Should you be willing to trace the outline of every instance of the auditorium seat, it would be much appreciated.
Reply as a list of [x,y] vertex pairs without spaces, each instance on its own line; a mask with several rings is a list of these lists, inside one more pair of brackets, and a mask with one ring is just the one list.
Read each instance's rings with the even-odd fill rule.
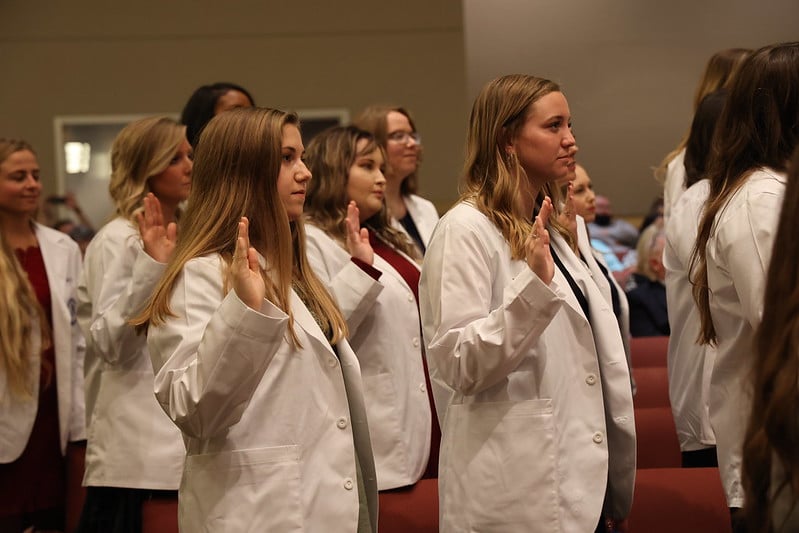
[[438,479],[423,479],[410,488],[379,493],[379,517],[378,532],[383,533],[437,533],[439,529],[438,502]]
[[637,441],[637,468],[668,468],[681,466],[681,456],[678,439],[672,413],[669,407],[635,408],[635,422]]
[[164,499],[151,499],[142,503],[142,533],[178,533],[178,504],[176,500]]
[[670,403],[668,387],[668,372],[666,367],[647,367],[639,368],[634,366],[632,371],[634,379],[636,383],[636,393],[634,397],[634,404],[635,408],[670,407]]
[[632,337],[630,341],[631,363],[633,368],[658,367],[667,367],[668,336],[655,336],[653,337]]
[[726,533],[731,531],[729,513],[717,468],[658,468],[656,469],[638,469],[636,478],[634,498],[629,520],[629,532],[634,533]]

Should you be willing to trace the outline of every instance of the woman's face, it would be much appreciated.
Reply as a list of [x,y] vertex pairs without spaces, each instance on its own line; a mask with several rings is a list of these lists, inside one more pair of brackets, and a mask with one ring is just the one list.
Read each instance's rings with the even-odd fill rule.
[[366,154],[362,153],[369,141],[361,138],[356,145],[356,159],[349,171],[347,182],[347,193],[349,201],[355,201],[359,209],[361,223],[375,215],[382,209],[386,180],[382,171],[384,164],[383,157],[380,150],[376,149]]
[[308,181],[311,179],[311,174],[303,160],[305,150],[298,127],[292,124],[285,124],[282,131],[281,165],[277,181],[278,194],[288,215],[289,221],[296,221],[302,216]]
[[387,115],[387,142],[386,147],[388,172],[387,179],[401,182],[417,170],[419,157],[420,143],[415,131],[412,127],[407,116],[397,111],[390,111]]
[[0,165],[0,211],[5,214],[33,216],[38,208],[42,186],[40,182],[40,169],[35,154],[28,150],[20,150],[9,155]]
[[248,108],[253,105],[249,98],[243,93],[237,90],[232,89],[220,96],[216,102],[214,109],[214,114],[217,115],[222,112],[241,107]]
[[573,191],[573,200],[576,213],[584,218],[586,222],[593,222],[596,216],[595,195],[593,189],[592,181],[583,167],[577,164],[575,171],[576,176],[572,183]]
[[159,174],[150,178],[149,183],[150,189],[160,202],[171,205],[176,205],[188,198],[191,186],[191,178],[193,167],[193,151],[188,141],[184,139],[166,169]]
[[529,107],[523,124],[507,148],[515,153],[529,180],[539,186],[551,181],[562,180],[574,171],[577,148],[571,129],[571,119],[569,107],[564,95],[560,92],[551,92],[540,98]]

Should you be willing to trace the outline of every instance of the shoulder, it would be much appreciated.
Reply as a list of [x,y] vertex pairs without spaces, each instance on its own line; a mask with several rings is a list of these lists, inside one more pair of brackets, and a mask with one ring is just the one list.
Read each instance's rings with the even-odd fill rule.
[[139,230],[132,223],[126,219],[120,217],[114,219],[102,227],[97,233],[90,244],[87,254],[94,248],[101,244],[106,245],[128,246],[135,243],[139,248],[141,245]]
[[405,197],[406,204],[414,207],[420,211],[428,214],[430,213],[434,213],[438,216],[437,210],[434,204],[430,201],[420,196],[412,194]]
[[46,247],[57,246],[62,248],[72,254],[76,254],[80,257],[80,249],[76,243],[66,234],[38,223],[35,223],[36,236],[41,246]]

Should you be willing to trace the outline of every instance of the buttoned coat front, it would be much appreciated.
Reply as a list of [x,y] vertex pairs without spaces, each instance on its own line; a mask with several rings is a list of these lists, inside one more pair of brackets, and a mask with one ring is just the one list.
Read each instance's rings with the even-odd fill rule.
[[182,531],[205,532],[322,531],[348,533],[358,530],[359,503],[356,458],[361,470],[373,530],[377,524],[377,489],[358,361],[346,340],[338,343],[334,351],[309,311],[292,290],[290,303],[299,347],[290,343],[288,315],[265,299],[259,312],[247,307],[232,290],[225,294],[222,281],[226,266],[218,254],[190,259],[173,289],[170,306],[175,315],[162,326],[149,328],[148,345],[155,370],[155,392],[162,407],[183,433],[188,453],[179,493],[179,522]]
[[[556,267],[553,281],[547,286],[522,260],[512,260],[509,246],[497,228],[471,204],[461,202],[442,218],[431,240],[425,260],[420,287],[421,313],[432,380],[453,392],[444,420],[439,479],[441,527],[443,532],[486,531],[593,531],[602,514],[619,519],[628,515],[632,499],[635,470],[635,434],[630,380],[622,339],[610,303],[609,286],[598,268],[583,264],[562,239],[551,231],[553,247],[588,300],[590,324],[563,274]],[[594,267],[604,283],[608,294],[599,291]]]
[[[364,383],[364,392],[378,479],[378,488],[382,490],[415,484],[423,473],[429,459],[432,415],[426,387],[419,316],[415,295],[402,276],[386,261],[375,253],[373,266],[382,273],[378,282],[351,261],[351,256],[340,244],[318,228],[309,224],[306,228],[308,258],[317,275],[323,280],[340,305],[349,326],[349,341],[359,360]],[[412,259],[406,257],[409,263],[415,265]]]

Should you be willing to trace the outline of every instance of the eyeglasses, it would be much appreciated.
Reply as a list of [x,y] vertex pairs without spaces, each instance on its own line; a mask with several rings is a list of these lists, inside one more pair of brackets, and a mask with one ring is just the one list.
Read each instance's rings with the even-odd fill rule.
[[387,139],[390,141],[405,144],[412,139],[415,144],[421,144],[421,136],[416,132],[397,131],[387,135]]

